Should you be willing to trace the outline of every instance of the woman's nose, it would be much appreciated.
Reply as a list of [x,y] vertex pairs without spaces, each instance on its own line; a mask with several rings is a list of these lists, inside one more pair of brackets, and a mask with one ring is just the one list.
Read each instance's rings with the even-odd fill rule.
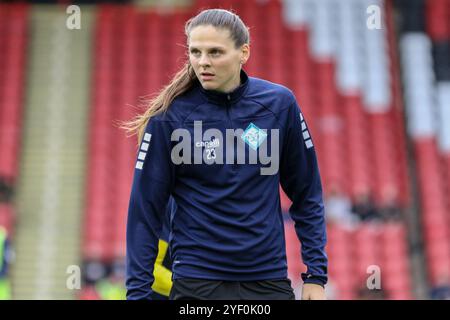
[[205,66],[210,65],[210,62],[208,57],[206,56],[208,55],[201,55],[199,62],[200,67],[201,66]]

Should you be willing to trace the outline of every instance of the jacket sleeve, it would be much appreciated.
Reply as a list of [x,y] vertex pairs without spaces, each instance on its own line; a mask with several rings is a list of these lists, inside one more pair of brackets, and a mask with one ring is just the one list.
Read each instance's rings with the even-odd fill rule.
[[303,261],[307,268],[307,272],[300,275],[305,283],[314,283],[324,286],[327,281],[327,269],[328,259],[325,251],[326,239],[326,227],[320,175],[314,146],[304,118],[296,101],[290,105],[287,114],[284,143],[281,156],[280,181],[283,190],[292,202],[289,212],[295,224],[295,229],[301,244],[301,253]]
[[161,234],[166,208],[174,181],[174,165],[170,158],[171,150],[171,127],[170,122],[161,121],[151,118],[148,124],[137,156],[129,204],[127,225],[126,244],[126,277],[127,299],[132,300],[151,299],[152,290],[151,288],[154,281],[153,270],[158,251],[158,240]]

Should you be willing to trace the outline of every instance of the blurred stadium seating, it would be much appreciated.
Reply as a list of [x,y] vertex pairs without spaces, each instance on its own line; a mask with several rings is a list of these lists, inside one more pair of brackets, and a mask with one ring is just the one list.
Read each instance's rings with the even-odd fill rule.
[[[233,9],[250,28],[252,52],[245,69],[249,74],[282,84],[292,89],[308,122],[318,156],[325,197],[337,186],[354,203],[361,194],[370,192],[377,210],[392,204],[401,214],[400,219],[382,219],[360,222],[352,229],[334,222],[328,225],[329,276],[333,299],[359,299],[372,265],[380,268],[385,299],[429,298],[428,290],[450,275],[450,82],[450,0],[412,0],[408,1],[358,0],[337,1],[331,0],[196,0],[162,10],[125,1],[121,4],[93,4],[93,18],[89,76],[91,80],[82,90],[89,92],[88,121],[81,130],[86,130],[86,173],[84,185],[84,211],[78,216],[82,224],[80,258],[86,270],[90,266],[96,275],[84,279],[83,288],[73,297],[83,299],[100,299],[96,284],[125,254],[125,225],[136,147],[135,138],[129,138],[115,125],[116,121],[129,119],[136,114],[140,98],[157,92],[185,61],[184,22],[201,9],[212,7]],[[38,5],[0,3],[0,182],[6,186],[0,201],[0,225],[5,226],[12,238],[21,228],[21,214],[14,214],[17,204],[13,197],[20,174],[21,156],[26,153],[22,140],[27,107],[27,63],[33,54],[26,46],[31,39],[34,20],[30,16]],[[286,250],[290,277],[296,288],[301,284],[300,273],[305,270],[300,254],[300,246],[292,221],[287,217],[290,201],[280,188],[282,208],[285,213]],[[381,29],[368,29],[366,8],[373,4],[381,8]],[[425,265],[419,265],[412,255],[422,257]],[[93,264],[102,264],[105,270],[94,269]],[[65,6],[61,6],[61,15],[65,15]]]
[[409,4],[404,3],[404,20],[399,41],[403,74],[404,91],[408,132],[413,144],[415,160],[415,168],[417,176],[417,186],[419,194],[422,229],[424,239],[426,260],[429,280],[432,285],[436,285],[441,277],[447,277],[450,270],[450,204],[448,200],[449,186],[450,126],[450,23],[450,2],[437,0],[439,1],[413,1]]

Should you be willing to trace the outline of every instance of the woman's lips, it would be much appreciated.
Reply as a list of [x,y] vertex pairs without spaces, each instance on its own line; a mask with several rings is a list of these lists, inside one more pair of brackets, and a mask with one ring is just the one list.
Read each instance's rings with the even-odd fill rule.
[[201,76],[203,80],[207,81],[209,80],[213,80],[211,79],[215,76],[213,74],[207,73],[201,73]]

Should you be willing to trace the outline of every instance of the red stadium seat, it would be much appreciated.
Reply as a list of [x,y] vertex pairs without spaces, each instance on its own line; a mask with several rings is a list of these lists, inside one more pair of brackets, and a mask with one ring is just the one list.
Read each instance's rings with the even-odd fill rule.
[[450,6],[446,0],[436,0],[425,2],[426,10],[426,28],[428,33],[432,39],[436,41],[449,39],[450,29],[449,18],[450,12]]

